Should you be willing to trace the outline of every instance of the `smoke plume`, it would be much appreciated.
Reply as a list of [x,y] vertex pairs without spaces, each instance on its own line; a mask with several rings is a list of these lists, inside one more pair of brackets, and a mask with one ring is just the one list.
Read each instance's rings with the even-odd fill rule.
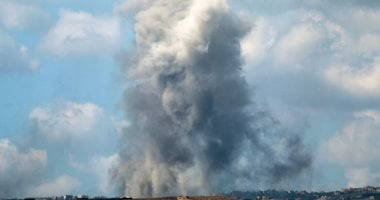
[[123,131],[119,162],[110,171],[112,180],[124,195],[141,196],[175,195],[180,193],[191,194],[200,194],[225,192],[235,189],[250,189],[278,184],[302,173],[310,167],[311,161],[310,155],[303,145],[302,138],[296,134],[289,134],[280,131],[275,120],[267,113],[259,109],[252,100],[249,88],[242,73],[242,61],[240,49],[240,40],[250,30],[250,26],[230,11],[226,2],[222,0],[196,0],[192,1],[174,0],[156,0],[136,14],[135,37],[136,44],[133,56],[129,56],[126,71],[130,85],[125,91],[124,99],[127,118],[131,125]]

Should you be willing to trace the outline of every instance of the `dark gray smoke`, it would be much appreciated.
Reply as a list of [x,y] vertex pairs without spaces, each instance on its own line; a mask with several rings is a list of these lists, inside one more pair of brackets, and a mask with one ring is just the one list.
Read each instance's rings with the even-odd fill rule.
[[135,55],[127,65],[128,80],[131,86],[125,90],[126,113],[131,124],[124,132],[119,164],[111,170],[112,179],[125,195],[142,196],[175,195],[180,193],[195,194],[223,192],[235,189],[251,189],[280,183],[285,180],[297,176],[310,167],[311,159],[304,147],[301,138],[294,134],[282,134],[276,126],[275,121],[265,112],[259,110],[252,101],[250,91],[241,71],[240,39],[251,29],[237,17],[229,12],[228,6],[224,0],[197,0],[193,1],[173,0],[159,0],[137,13],[135,31],[136,40]]

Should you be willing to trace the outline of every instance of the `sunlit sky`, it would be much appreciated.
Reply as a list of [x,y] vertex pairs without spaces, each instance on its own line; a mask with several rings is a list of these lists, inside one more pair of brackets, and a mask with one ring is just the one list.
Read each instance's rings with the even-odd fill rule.
[[[117,195],[116,189],[108,183],[107,171],[117,156],[120,132],[129,122],[124,117],[126,113],[122,108],[122,95],[128,81],[121,67],[123,57],[134,48],[134,15],[141,6],[152,1],[124,0],[74,0],[52,1],[0,0],[0,8],[0,195],[41,196],[68,194]],[[240,42],[244,61],[243,72],[258,104],[273,115],[285,129],[302,134],[313,155],[313,173],[310,182],[302,189],[311,190],[332,190],[350,186],[380,185],[380,150],[377,146],[380,136],[380,1],[353,1],[247,0],[237,1],[229,0],[230,11],[247,20],[254,27]]]

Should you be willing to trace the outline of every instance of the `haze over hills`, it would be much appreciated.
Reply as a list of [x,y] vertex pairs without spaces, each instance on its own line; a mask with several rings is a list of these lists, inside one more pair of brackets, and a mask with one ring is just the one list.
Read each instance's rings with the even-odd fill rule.
[[[377,188],[359,188],[368,185],[380,185],[380,105],[380,0],[150,0],[62,0],[56,1],[0,0],[0,198],[50,197],[86,199],[88,196],[70,196],[65,194],[86,194],[93,198],[97,196],[115,197],[166,197],[170,199],[224,198],[233,197],[244,199],[267,198],[377,198]],[[355,189],[332,192],[289,192],[288,190],[310,191],[335,190],[345,187],[359,187]],[[229,192],[267,190],[256,192]],[[226,194],[222,196],[198,196]],[[176,197],[181,194],[192,196]]]
[[318,192],[306,191],[292,191],[276,190],[254,191],[234,191],[230,193],[222,195],[200,196],[186,196],[182,195],[178,196],[156,197],[139,198],[127,197],[111,197],[99,196],[91,197],[84,195],[79,195],[75,196],[71,195],[67,195],[55,197],[45,197],[31,198],[31,197],[20,199],[15,198],[13,199],[8,198],[3,200],[294,200],[362,200],[373,200],[380,199],[380,187],[367,186],[360,188],[351,188],[343,189],[336,191],[322,191]]

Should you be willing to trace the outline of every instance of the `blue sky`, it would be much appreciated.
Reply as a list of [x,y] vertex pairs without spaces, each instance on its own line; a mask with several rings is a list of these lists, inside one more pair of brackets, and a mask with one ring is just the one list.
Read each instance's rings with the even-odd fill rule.
[[[134,46],[134,16],[137,10],[153,2],[148,0],[142,1],[132,0],[118,1],[85,0],[47,1],[1,0],[0,5],[0,106],[0,196],[29,195],[59,195],[69,193],[84,193],[92,195],[117,195],[116,190],[108,182],[107,171],[117,158],[119,138],[123,128],[128,126],[122,103],[124,89],[128,82],[123,70],[121,55],[125,56]],[[376,1],[304,1],[290,0],[280,1],[253,0],[235,1],[229,2],[231,11],[253,26],[251,31],[240,41],[242,56],[245,61],[243,72],[258,104],[276,117],[284,129],[302,134],[313,155],[313,174],[310,182],[301,189],[318,190],[330,190],[350,186],[380,185],[380,152],[376,146],[380,137],[380,4]],[[29,165],[26,170],[13,166]],[[12,188],[3,192],[1,186]]]

